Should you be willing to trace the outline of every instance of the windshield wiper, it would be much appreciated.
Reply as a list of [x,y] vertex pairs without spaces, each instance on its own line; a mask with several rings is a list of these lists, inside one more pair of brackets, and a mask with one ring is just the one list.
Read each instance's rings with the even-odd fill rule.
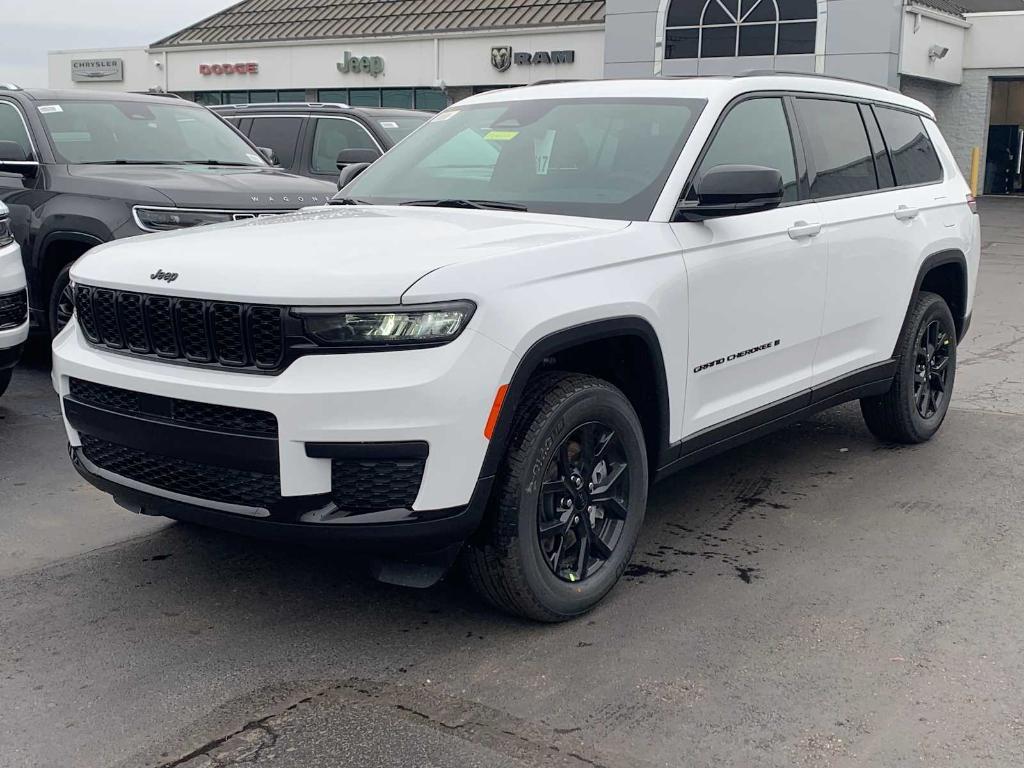
[[483,209],[527,212],[528,208],[522,204],[497,201],[458,199],[438,199],[434,200],[417,200],[400,203],[404,206],[414,206],[467,209]]
[[114,160],[92,161],[86,161],[78,164],[85,165],[172,165],[181,164],[176,161],[144,160],[112,159]]
[[179,161],[180,164],[191,165],[205,165],[216,166],[239,167],[270,167],[252,163],[248,163],[228,161],[222,161],[211,159],[209,160],[187,160]]
[[335,197],[328,201],[326,205],[372,205],[372,203],[354,198],[348,197]]

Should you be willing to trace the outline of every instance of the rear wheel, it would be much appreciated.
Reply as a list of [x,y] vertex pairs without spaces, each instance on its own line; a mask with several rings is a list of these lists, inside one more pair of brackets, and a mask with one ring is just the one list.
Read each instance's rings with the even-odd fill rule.
[[507,455],[499,475],[489,526],[478,541],[468,544],[464,560],[472,584],[492,604],[511,613],[541,621],[555,622],[574,618],[590,610],[612,589],[629,563],[642,523],[647,500],[648,470],[642,427],[630,403],[620,391],[600,379],[576,374],[544,374],[531,384],[515,417]]
[[897,369],[891,388],[885,395],[861,399],[861,407],[867,426],[874,435],[885,441],[912,444],[924,442],[932,438],[941,426],[948,410],[955,382],[957,351],[957,340],[955,324],[948,306],[942,296],[923,291],[916,301],[898,346]]

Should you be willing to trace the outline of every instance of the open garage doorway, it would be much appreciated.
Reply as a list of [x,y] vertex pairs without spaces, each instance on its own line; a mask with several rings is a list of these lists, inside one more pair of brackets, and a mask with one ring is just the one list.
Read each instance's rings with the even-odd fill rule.
[[984,179],[984,193],[991,195],[1013,195],[1024,194],[1024,79],[992,79],[991,105]]

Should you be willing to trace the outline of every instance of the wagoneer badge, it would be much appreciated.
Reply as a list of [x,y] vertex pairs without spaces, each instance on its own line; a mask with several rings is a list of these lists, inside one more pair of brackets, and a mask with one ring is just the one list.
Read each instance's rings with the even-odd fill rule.
[[151,275],[149,279],[156,280],[162,280],[172,284],[178,277],[178,273],[171,273],[165,272],[161,269],[158,269],[157,272]]

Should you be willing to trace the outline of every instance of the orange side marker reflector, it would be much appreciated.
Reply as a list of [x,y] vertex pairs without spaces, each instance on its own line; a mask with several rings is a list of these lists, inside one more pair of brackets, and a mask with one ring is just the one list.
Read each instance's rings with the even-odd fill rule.
[[502,406],[508,390],[508,385],[506,384],[498,388],[484,431],[485,438],[489,440],[491,439],[499,417]]

